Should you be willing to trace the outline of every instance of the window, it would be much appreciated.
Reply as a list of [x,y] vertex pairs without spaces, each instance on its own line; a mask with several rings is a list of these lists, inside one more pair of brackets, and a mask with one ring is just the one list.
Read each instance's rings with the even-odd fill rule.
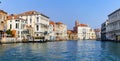
[[37,32],[39,30],[39,26],[37,24],[36,29],[37,27]]
[[84,32],[82,33],[86,33],[86,29],[81,30]]
[[31,24],[30,27],[32,27]]
[[14,20],[17,22],[19,22],[19,20]]
[[6,19],[6,16],[4,16],[4,19]]
[[16,29],[17,27],[17,22],[16,24]]
[[21,29],[23,29],[25,25],[22,24],[21,27]]
[[37,22],[39,22],[39,17],[37,17]]
[[27,24],[28,20],[26,17],[26,22]]
[[39,36],[37,33],[37,38]]
[[20,34],[19,30],[18,33],[19,34]]
[[10,24],[10,29],[12,29],[12,24]]
[[16,29],[19,29],[19,23],[16,23]]
[[30,17],[30,23],[32,23],[32,19]]
[[91,32],[92,32],[92,29],[88,30]]
[[12,22],[12,20],[9,21]]

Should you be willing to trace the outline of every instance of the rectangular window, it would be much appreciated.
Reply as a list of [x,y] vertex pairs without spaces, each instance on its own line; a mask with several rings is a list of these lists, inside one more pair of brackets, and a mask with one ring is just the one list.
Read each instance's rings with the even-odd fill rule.
[[37,27],[37,32],[39,30],[39,26],[37,24],[36,29]]
[[17,22],[19,22],[19,20],[14,20]]
[[16,23],[16,29],[19,29],[19,23]]
[[9,21],[12,22],[12,20]]
[[19,30],[18,33],[19,34],[20,34]]
[[32,27],[31,24],[30,27]]
[[24,25],[22,23],[21,28],[22,30]]
[[37,22],[39,22],[39,17],[37,17]]
[[30,17],[30,23],[32,23],[32,19]]
[[6,16],[4,16],[4,19],[6,19]]
[[16,24],[16,29],[17,27],[17,22]]
[[37,33],[37,38],[39,36]]
[[27,23],[28,21],[27,17],[25,22]]
[[12,24],[10,24],[10,29],[12,29]]

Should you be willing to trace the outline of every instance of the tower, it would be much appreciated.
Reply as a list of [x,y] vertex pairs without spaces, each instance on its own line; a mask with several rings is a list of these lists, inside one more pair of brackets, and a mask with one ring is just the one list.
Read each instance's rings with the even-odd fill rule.
[[73,28],[76,33],[77,33],[79,24],[80,24],[78,20],[77,21],[76,19],[75,24],[74,28]]
[[75,22],[75,26],[78,26],[79,25],[79,21],[77,19]]

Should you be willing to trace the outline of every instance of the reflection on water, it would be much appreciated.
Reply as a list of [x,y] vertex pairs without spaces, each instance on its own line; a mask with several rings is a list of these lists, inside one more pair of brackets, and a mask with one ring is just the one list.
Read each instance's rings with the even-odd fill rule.
[[85,41],[69,41],[55,42],[39,43],[25,43],[9,44],[1,44],[0,47],[0,61],[119,61],[120,59],[119,60],[120,54],[120,43],[108,42],[103,42],[97,41],[87,40]]

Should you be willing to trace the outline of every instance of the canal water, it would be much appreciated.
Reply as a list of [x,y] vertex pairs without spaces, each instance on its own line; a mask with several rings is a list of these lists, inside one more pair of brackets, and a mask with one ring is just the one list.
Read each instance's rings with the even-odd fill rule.
[[0,61],[120,61],[120,43],[110,42],[105,42],[90,40],[87,40],[83,41],[67,41],[55,42],[39,43],[24,43],[8,44],[1,44],[0,47]]

